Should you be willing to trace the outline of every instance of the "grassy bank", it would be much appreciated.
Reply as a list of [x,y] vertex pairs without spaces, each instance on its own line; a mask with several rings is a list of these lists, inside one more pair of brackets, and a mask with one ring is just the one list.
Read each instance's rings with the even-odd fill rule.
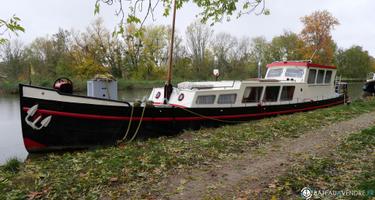
[[289,169],[286,175],[280,176],[276,181],[272,188],[265,191],[263,195],[264,199],[269,199],[273,197],[288,199],[301,199],[300,192],[302,188],[307,187],[312,190],[319,191],[327,190],[334,191],[358,191],[358,194],[340,194],[326,194],[314,195],[312,199],[370,199],[375,198],[375,126],[361,132],[353,134],[342,143],[328,157],[308,157],[304,163],[297,164]]
[[177,169],[203,168],[215,164],[215,161],[237,158],[250,149],[255,149],[264,144],[282,137],[297,137],[307,131],[337,122],[352,118],[361,114],[375,110],[375,98],[363,101],[355,101],[349,106],[345,105],[303,113],[276,117],[235,125],[230,125],[214,129],[203,129],[195,132],[187,131],[177,137],[150,139],[146,141],[138,141],[116,147],[88,151],[59,154],[49,154],[45,156],[29,160],[20,166],[17,171],[10,171],[1,166],[0,175],[0,199],[35,197],[58,199],[64,197],[69,199],[84,198],[96,198],[105,196],[113,198],[121,196],[128,198],[149,198],[166,195],[160,182]]

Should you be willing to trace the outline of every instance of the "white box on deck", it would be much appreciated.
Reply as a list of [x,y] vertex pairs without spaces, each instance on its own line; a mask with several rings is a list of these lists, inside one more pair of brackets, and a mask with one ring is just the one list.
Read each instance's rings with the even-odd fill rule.
[[97,80],[93,80],[87,81],[87,96],[100,98],[107,99],[118,100],[117,81],[113,80],[107,80],[95,79]]

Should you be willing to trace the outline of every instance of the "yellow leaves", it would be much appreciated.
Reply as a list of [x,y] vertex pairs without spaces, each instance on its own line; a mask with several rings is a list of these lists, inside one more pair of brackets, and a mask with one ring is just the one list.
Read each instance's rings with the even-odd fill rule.
[[94,57],[83,53],[79,51],[76,51],[72,53],[72,54],[75,61],[75,66],[73,69],[75,74],[79,77],[84,79],[88,79],[92,78],[97,74],[103,74],[108,73],[108,69],[103,66],[96,61],[95,62]]
[[339,21],[326,10],[323,11],[317,11],[307,16],[302,17],[301,20],[304,25],[304,27],[300,35],[302,39],[307,45],[304,51],[305,57],[309,58],[313,55],[314,51],[317,51],[315,56],[313,59],[314,62],[322,64],[332,64],[334,59],[334,51],[335,45],[332,39],[330,31],[333,30],[335,26],[339,25]]

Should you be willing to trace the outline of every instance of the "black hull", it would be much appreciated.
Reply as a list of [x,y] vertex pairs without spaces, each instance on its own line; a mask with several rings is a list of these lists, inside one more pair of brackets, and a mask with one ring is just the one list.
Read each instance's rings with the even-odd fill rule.
[[[25,147],[29,153],[39,152],[87,148],[101,146],[107,146],[114,145],[128,133],[126,138],[129,139],[133,137],[151,137],[176,134],[185,129],[197,129],[201,127],[214,126],[218,126],[224,124],[238,123],[271,116],[312,110],[336,105],[344,103],[344,97],[342,96],[333,99],[293,104],[266,106],[221,108],[197,108],[163,107],[148,107],[114,106],[94,105],[82,103],[72,103],[24,97],[22,93],[22,87],[27,87],[22,85],[20,87],[21,96],[20,100],[21,110],[22,129]],[[26,123],[27,112],[33,105],[38,105],[38,110],[35,118],[40,115],[43,119],[48,116],[53,116],[48,126],[38,130],[33,129],[30,125]]]

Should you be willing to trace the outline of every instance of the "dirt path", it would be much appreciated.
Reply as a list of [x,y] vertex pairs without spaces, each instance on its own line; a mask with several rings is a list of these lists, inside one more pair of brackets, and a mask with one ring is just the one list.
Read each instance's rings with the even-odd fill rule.
[[258,191],[263,188],[268,187],[277,176],[282,174],[294,163],[302,161],[305,155],[323,155],[327,154],[339,144],[342,139],[346,138],[349,134],[359,131],[375,124],[375,112],[371,112],[357,117],[347,121],[337,123],[315,130],[306,133],[297,138],[284,138],[265,145],[259,150],[246,153],[240,159],[218,163],[213,167],[204,170],[194,170],[187,172],[181,172],[168,179],[166,189],[169,194],[164,198],[177,199],[200,199],[206,197],[221,197],[224,199],[232,199],[240,190],[253,191]]

